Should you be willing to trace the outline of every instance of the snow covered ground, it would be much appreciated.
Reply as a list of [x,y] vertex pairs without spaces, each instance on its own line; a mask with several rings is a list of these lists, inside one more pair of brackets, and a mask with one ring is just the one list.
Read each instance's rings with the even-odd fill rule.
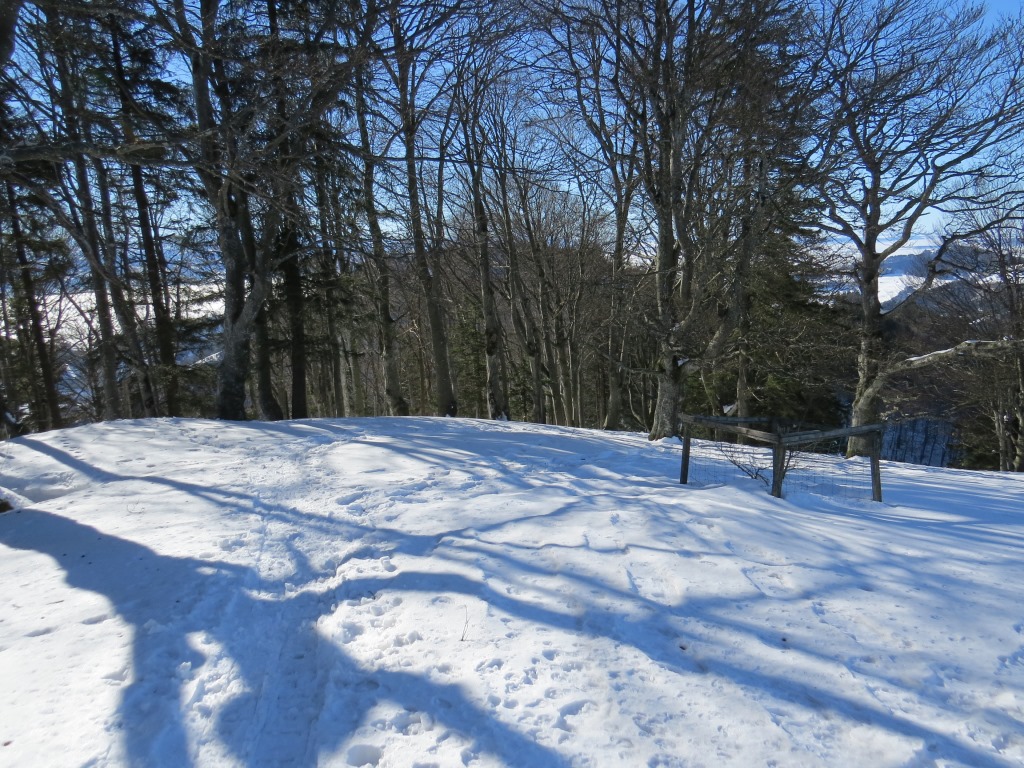
[[[118,422],[82,427],[0,444],[0,485],[16,509],[0,515],[0,764],[7,766],[569,766],[1021,766],[1024,759],[1024,478],[883,464],[884,504],[796,492],[778,501],[753,479],[702,488],[678,486],[678,442],[648,443],[642,436],[468,420],[365,419],[267,424],[180,420]],[[725,461],[698,445],[697,464]]]

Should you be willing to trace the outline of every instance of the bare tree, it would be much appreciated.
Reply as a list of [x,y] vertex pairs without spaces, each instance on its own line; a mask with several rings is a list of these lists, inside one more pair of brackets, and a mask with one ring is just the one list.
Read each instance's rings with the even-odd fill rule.
[[[560,55],[560,72],[565,81],[561,92],[551,93],[560,109],[551,125],[561,138],[560,144],[566,151],[566,162],[575,169],[583,184],[600,191],[613,212],[614,234],[608,248],[609,265],[608,280],[612,286],[606,355],[608,390],[607,410],[603,425],[607,429],[620,429],[623,421],[623,394],[624,360],[626,356],[624,307],[628,296],[622,281],[628,248],[633,249],[628,237],[636,211],[634,202],[641,182],[639,136],[628,128],[624,106],[616,97],[612,84],[606,76],[606,60],[613,55],[613,42],[597,28],[586,26],[573,33],[555,28],[551,30],[553,42]],[[591,141],[573,141],[572,127],[581,122]]]
[[494,28],[488,16],[479,16],[472,31],[474,42],[459,63],[455,81],[456,107],[462,135],[462,149],[460,159],[464,172],[471,211],[473,249],[476,255],[480,287],[480,301],[483,329],[487,410],[490,418],[506,420],[510,417],[503,357],[502,334],[498,311],[492,250],[491,217],[487,204],[488,170],[496,164],[491,128],[497,123],[495,112],[500,112],[507,83],[503,82],[510,58],[506,49],[511,37],[511,28],[504,25]]
[[[989,445],[994,444],[999,470],[1024,472],[1024,219],[1019,208],[968,211],[957,217],[961,229],[973,230],[979,233],[947,253],[942,262],[944,284],[930,303],[939,309],[940,316],[937,320],[969,340],[915,359],[937,366],[965,384],[956,399],[960,405],[981,410],[991,427]],[[977,341],[974,336],[984,336],[990,341]]]
[[[383,12],[386,36],[378,46],[385,54],[382,59],[391,87],[389,94],[394,115],[404,174],[404,195],[416,275],[422,290],[427,316],[438,415],[455,416],[458,410],[452,375],[443,300],[441,265],[444,238],[445,178],[454,131],[453,102],[450,97],[451,70],[442,64],[452,62],[454,50],[465,43],[463,16],[469,3],[458,0],[415,0],[411,2],[394,2],[386,5]],[[434,210],[430,210],[424,191],[424,146],[429,146],[433,154],[428,160],[434,170],[432,179]],[[435,132],[427,139],[427,123],[435,117],[438,122]]]
[[[619,143],[628,135],[638,159],[637,174],[642,183],[643,214],[653,223],[650,243],[660,355],[657,372],[658,394],[650,435],[652,439],[676,433],[685,377],[714,364],[729,348],[743,319],[745,263],[754,257],[753,244],[768,230],[779,228],[778,217],[764,203],[778,187],[779,163],[788,161],[782,147],[775,113],[788,112],[803,116],[798,105],[775,97],[792,80],[794,63],[785,51],[798,47],[795,7],[779,1],[741,4],[658,0],[626,3],[596,2],[563,10],[555,3],[553,35],[560,65],[577,97],[578,105],[606,160],[620,165],[624,147],[608,140],[611,131]],[[627,175],[621,177],[618,207],[628,206]],[[755,103],[770,104],[772,114],[749,118]]]
[[398,346],[398,330],[392,305],[392,293],[393,271],[385,240],[377,198],[377,151],[372,141],[369,80],[364,67],[358,75],[355,93],[355,106],[359,137],[359,145],[362,165],[361,180],[361,208],[366,220],[370,242],[368,255],[376,278],[373,285],[378,328],[378,349],[384,373],[384,388],[390,414],[400,416],[409,415],[409,405],[403,393],[400,371],[400,352]]
[[[886,312],[879,297],[878,280],[882,265],[928,226],[931,212],[950,213],[964,208],[997,206],[1012,189],[1017,170],[1000,164],[1000,151],[1018,139],[1024,126],[1024,92],[1019,85],[1023,69],[1021,21],[1008,22],[989,32],[981,8],[958,3],[940,8],[925,7],[911,0],[827,0],[822,6],[813,38],[819,43],[823,77],[820,133],[824,140],[819,159],[820,194],[827,207],[823,229],[850,245],[853,277],[859,302],[859,343],[858,378],[852,409],[853,425],[875,422],[881,415],[883,388],[902,365],[885,331]],[[943,239],[946,245],[971,233],[948,231]],[[851,441],[851,453],[865,450],[860,441]]]
[[531,89],[530,81],[508,76],[501,81],[501,89],[492,88],[486,117],[487,131],[490,141],[489,151],[493,160],[492,176],[493,188],[489,194],[492,219],[497,222],[495,237],[508,267],[504,298],[508,305],[512,332],[526,358],[529,371],[529,419],[537,423],[546,423],[548,415],[545,388],[550,385],[549,370],[544,361],[544,341],[538,309],[538,293],[532,289],[528,259],[531,229],[527,202],[532,187],[545,175],[537,146],[543,133],[538,131],[527,95]]

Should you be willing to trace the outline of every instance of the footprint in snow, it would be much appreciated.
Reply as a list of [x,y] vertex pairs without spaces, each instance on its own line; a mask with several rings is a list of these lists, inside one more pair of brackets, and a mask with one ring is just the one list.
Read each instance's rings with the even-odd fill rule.
[[361,490],[357,490],[344,495],[340,496],[335,499],[335,503],[340,506],[347,506],[360,499],[366,494]]
[[575,717],[595,707],[594,701],[586,700],[580,700],[563,705],[559,710],[559,717],[553,726],[568,732],[574,731],[574,727],[569,722],[567,718]]
[[364,633],[364,629],[362,625],[351,622],[343,622],[341,629],[341,635],[340,639],[343,644],[348,644]]
[[422,640],[422,636],[416,631],[413,631],[405,635],[399,635],[394,638],[392,642],[392,647],[398,648],[407,646],[419,641]]
[[382,750],[376,746],[364,744],[358,744],[349,748],[346,757],[349,766],[378,766],[383,755]]

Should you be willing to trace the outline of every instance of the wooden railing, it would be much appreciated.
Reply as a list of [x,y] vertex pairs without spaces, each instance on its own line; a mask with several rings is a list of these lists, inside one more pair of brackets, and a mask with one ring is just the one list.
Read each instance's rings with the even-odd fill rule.
[[[688,484],[691,428],[698,426],[721,432],[742,436],[771,446],[773,453],[773,467],[771,493],[774,497],[781,498],[783,482],[787,465],[787,453],[802,446],[856,436],[869,435],[873,437],[869,456],[871,469],[872,499],[877,502],[882,502],[880,470],[880,458],[884,426],[879,424],[833,429],[800,429],[798,423],[769,417],[720,417],[681,415],[683,449],[680,473],[680,484]],[[754,429],[748,425],[769,425],[770,431]]]

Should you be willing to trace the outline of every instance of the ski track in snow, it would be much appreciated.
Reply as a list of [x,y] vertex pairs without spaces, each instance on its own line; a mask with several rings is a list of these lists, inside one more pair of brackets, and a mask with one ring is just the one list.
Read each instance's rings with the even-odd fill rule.
[[[807,493],[776,501],[750,481],[703,489],[678,487],[678,443],[580,430],[440,419],[360,419],[238,424],[196,420],[116,421],[0,444],[0,487],[19,509],[0,516],[0,674],[7,692],[0,707],[0,765],[321,766],[1011,766],[1024,764],[1023,478],[884,465],[885,504],[839,500]],[[696,445],[695,461],[720,461]]]

